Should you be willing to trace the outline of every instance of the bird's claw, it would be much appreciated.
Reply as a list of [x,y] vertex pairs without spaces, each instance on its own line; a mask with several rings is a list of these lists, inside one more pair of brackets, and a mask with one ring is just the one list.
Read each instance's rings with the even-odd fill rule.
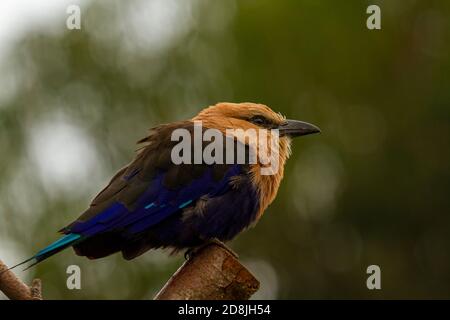
[[195,254],[194,250],[195,252],[195,248],[189,248],[189,250],[188,248],[184,254],[184,259],[186,260],[190,260],[193,256]]

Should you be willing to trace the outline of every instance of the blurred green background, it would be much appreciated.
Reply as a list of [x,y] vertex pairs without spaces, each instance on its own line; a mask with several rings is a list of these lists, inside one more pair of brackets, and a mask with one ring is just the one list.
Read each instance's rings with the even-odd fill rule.
[[[81,1],[82,30],[67,30],[65,6],[52,15],[52,24],[30,28],[15,40],[0,62],[0,259],[11,265],[31,255],[57,238],[56,231],[77,217],[114,173],[132,158],[138,140],[154,125],[191,117],[204,107],[222,101],[264,103],[289,117],[314,123],[321,127],[323,134],[297,139],[278,196],[256,227],[239,236],[231,245],[243,262],[263,283],[255,298],[269,299],[340,298],[450,298],[450,2],[445,0],[397,1],[268,0],[220,1],[181,0],[125,1]],[[45,299],[151,299],[183,261],[183,256],[169,257],[165,251],[150,252],[130,262],[116,255],[92,262],[67,250],[28,271],[17,274],[26,281],[39,276],[43,281]],[[378,3],[382,13],[382,29],[373,31],[366,29],[366,7]],[[80,265],[82,272],[82,290],[68,290],[66,268],[72,264]],[[381,290],[368,290],[366,268],[373,263],[381,267]]]

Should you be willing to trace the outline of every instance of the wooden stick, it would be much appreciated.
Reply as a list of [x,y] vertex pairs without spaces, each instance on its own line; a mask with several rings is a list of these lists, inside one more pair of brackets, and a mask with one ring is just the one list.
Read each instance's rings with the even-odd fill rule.
[[185,262],[169,280],[156,296],[155,300],[240,300],[249,299],[259,288],[259,282],[228,250],[217,244],[211,244],[199,250],[195,255]]
[[42,300],[41,280],[37,279],[34,279],[30,288],[25,284],[10,270],[8,268],[0,259],[0,289],[9,299],[14,300]]

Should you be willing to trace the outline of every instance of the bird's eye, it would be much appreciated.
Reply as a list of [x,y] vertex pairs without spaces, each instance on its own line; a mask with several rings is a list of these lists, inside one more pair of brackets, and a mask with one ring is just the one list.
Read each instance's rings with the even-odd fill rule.
[[249,121],[254,124],[259,126],[263,126],[268,124],[270,123],[265,117],[258,115],[253,117],[249,119]]

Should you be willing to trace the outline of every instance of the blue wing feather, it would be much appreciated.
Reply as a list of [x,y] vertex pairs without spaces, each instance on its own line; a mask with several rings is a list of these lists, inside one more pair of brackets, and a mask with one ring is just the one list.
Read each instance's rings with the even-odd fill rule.
[[176,190],[169,190],[163,184],[165,173],[158,174],[149,184],[149,186],[133,205],[134,210],[130,210],[123,204],[119,202],[115,202],[95,216],[85,221],[79,221],[70,227],[70,232],[80,234],[84,236],[92,236],[99,233],[113,230],[122,229],[126,235],[131,236],[144,231],[160,222],[183,208],[193,204],[199,198],[205,195],[213,197],[224,193],[229,187],[229,178],[236,175],[241,171],[239,165],[233,165],[228,169],[226,173],[221,179],[216,181],[213,177],[212,169],[208,168],[199,178],[191,180],[190,183]]

